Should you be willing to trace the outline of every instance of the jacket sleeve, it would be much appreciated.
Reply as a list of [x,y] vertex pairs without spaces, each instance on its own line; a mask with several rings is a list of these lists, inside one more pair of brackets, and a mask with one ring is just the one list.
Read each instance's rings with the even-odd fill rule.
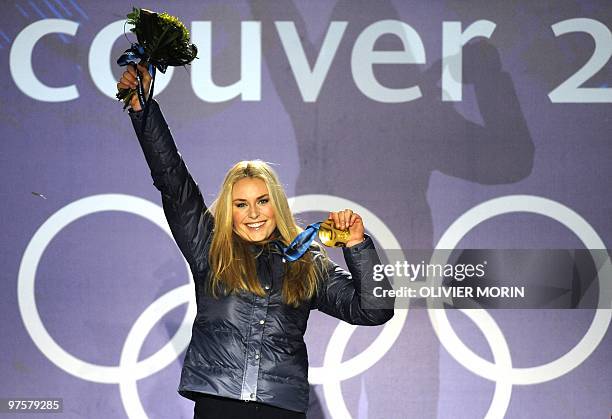
[[395,298],[378,296],[380,292],[374,293],[374,289],[379,287],[385,290],[391,290],[392,286],[386,276],[380,281],[374,281],[374,265],[381,264],[372,240],[367,234],[364,239],[366,241],[342,250],[350,273],[346,271],[329,259],[327,271],[327,279],[322,283],[316,298],[316,308],[325,313],[354,325],[382,325],[393,317]]
[[213,217],[207,209],[199,189],[189,172],[175,144],[170,131],[157,102],[152,99],[146,115],[144,111],[130,111],[131,120],[151,173],[154,185],[161,193],[164,212],[174,238],[183,255],[192,268],[198,269],[206,260],[203,248],[212,230],[213,222]]

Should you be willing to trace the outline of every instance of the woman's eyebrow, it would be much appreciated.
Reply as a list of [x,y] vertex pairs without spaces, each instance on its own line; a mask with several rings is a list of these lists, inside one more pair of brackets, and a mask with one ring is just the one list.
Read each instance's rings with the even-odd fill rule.
[[[262,199],[263,198],[268,197],[269,194],[266,194],[262,195],[256,198],[256,200]],[[246,202],[247,200],[243,198],[237,198],[233,200],[233,202],[240,201],[244,201]]]

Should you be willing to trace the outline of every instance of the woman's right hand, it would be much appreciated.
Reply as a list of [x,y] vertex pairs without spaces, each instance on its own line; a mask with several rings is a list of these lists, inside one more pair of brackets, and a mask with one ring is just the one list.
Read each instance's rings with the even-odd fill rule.
[[[125,72],[122,75],[117,85],[118,88],[123,89],[136,89],[138,84],[136,69],[133,65],[128,65]],[[138,71],[140,72],[143,85],[143,89],[145,93],[145,98],[147,98],[151,81],[151,77],[146,67],[138,64]],[[131,96],[130,107],[135,111],[140,111],[141,108],[137,93]]]

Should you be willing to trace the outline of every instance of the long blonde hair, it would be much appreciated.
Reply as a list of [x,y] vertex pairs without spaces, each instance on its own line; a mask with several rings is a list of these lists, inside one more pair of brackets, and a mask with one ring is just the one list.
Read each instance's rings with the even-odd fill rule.
[[[240,179],[249,178],[257,178],[263,180],[267,186],[270,202],[275,212],[276,228],[280,237],[271,237],[266,240],[279,239],[286,247],[302,230],[296,222],[290,210],[284,189],[276,174],[269,164],[260,160],[238,162],[227,172],[220,191],[210,210],[214,215],[214,232],[208,257],[211,270],[211,291],[215,297],[221,285],[227,293],[243,290],[262,296],[266,295],[257,276],[255,258],[250,249],[250,243],[243,240],[233,230],[232,207],[232,192],[234,184]],[[297,307],[301,302],[309,300],[316,294],[319,282],[323,275],[326,253],[319,245],[315,244],[321,252],[314,253],[309,251],[299,260],[285,264],[285,272],[282,289],[282,295],[284,303]],[[262,245],[266,242],[257,242]]]

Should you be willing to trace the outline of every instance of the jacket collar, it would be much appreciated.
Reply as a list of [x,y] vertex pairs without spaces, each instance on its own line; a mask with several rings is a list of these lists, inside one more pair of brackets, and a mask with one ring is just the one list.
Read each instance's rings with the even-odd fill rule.
[[[264,254],[268,255],[274,253],[283,255],[281,249],[285,247],[282,241],[280,234],[276,228],[268,240],[261,242],[247,242],[247,247],[255,257]],[[243,239],[238,236],[239,241]]]

